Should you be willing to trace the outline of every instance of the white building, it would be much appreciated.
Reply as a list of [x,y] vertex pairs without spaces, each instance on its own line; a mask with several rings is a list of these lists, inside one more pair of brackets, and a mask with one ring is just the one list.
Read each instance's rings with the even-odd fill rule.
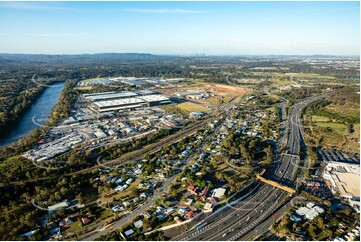
[[225,195],[226,189],[222,188],[216,188],[218,189],[214,189],[214,191],[212,195],[213,197],[220,198]]
[[142,228],[143,226],[143,221],[141,220],[139,220],[135,222],[134,225],[136,228]]
[[149,107],[161,105],[168,104],[170,103],[170,99],[167,97],[163,95],[149,95],[145,96],[140,96],[129,98],[117,99],[113,100],[99,101],[93,102],[91,105],[92,108],[99,112],[113,111],[127,109],[133,109]]
[[327,180],[331,183],[331,189],[333,193],[339,192],[341,197],[351,199],[360,200],[360,165],[356,164],[352,164],[340,162],[329,162],[325,168],[323,178]]
[[311,202],[310,202],[305,206],[307,207],[301,207],[296,210],[296,214],[297,214],[300,216],[302,216],[311,221],[316,217],[319,215],[324,213],[324,209],[318,206],[315,206],[315,204]]

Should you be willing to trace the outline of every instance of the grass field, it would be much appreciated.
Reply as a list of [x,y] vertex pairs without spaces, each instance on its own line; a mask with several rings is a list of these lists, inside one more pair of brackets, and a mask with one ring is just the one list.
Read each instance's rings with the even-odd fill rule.
[[215,106],[219,105],[220,100],[218,96],[214,96],[209,98],[208,97],[207,102],[213,105],[217,105]]
[[314,115],[312,115],[312,121],[317,122],[328,122],[331,120],[327,117]]
[[277,112],[278,110],[278,108],[274,106],[271,107],[267,108],[266,109],[266,110],[273,111],[273,112]]
[[279,95],[272,93],[270,94],[268,94],[267,97],[273,101],[276,102],[280,100],[281,99]]
[[[314,140],[319,142],[319,145],[330,147],[334,147],[346,150],[349,150],[359,152],[360,148],[359,147],[359,143],[356,141],[360,139],[360,124],[354,124],[354,133],[349,133],[349,126],[343,123],[331,122],[329,118],[322,116],[312,115],[312,120],[315,125],[311,128],[312,132],[312,136]],[[332,130],[326,130],[323,128],[329,128]]]
[[198,104],[197,104],[190,102],[186,102],[178,104],[175,106],[183,111],[188,113],[193,112],[205,112],[209,111],[209,109],[205,107]]
[[76,87],[73,89],[84,90],[90,90],[94,87],[90,86],[84,86],[82,87]]
[[316,125],[322,127],[328,127],[332,129],[332,130],[341,134],[345,134],[348,128],[345,124],[339,123],[334,123],[326,122],[328,123],[322,122],[316,122]]
[[177,104],[166,105],[159,107],[166,111],[172,113],[177,113],[187,115],[191,112],[209,112],[210,110],[210,109],[206,107],[195,103],[189,102],[185,102]]
[[335,77],[328,75],[322,75],[314,73],[285,73],[286,76],[302,78],[311,78],[328,79],[335,79]]
[[185,112],[184,112],[174,104],[170,104],[172,105],[166,105],[159,107],[162,109],[170,113],[176,113],[185,114]]
[[317,127],[327,127],[332,129],[332,132],[327,132],[323,130],[319,129],[314,129],[314,136],[321,140],[321,144],[325,146],[331,147],[335,147],[343,149],[348,150],[359,152],[360,148],[359,147],[359,143],[354,139],[360,139],[360,124],[356,124],[354,127],[354,132],[350,135],[347,125],[341,123],[321,122],[316,122]]
[[297,82],[291,81],[286,81],[288,80],[284,81],[279,79],[273,78],[272,81],[272,86],[275,87],[286,85],[293,85],[297,84]]
[[326,110],[333,113],[338,114],[345,117],[350,116],[354,117],[358,117],[360,116],[360,112],[359,107],[358,107],[355,105],[346,105],[340,106],[342,105],[336,105],[332,104],[325,107]]
[[[319,144],[323,146],[330,147],[344,148],[345,143],[346,145],[347,140],[346,136],[344,134],[334,131],[331,127],[332,131],[331,132],[327,132],[319,128],[325,125],[325,123],[318,123],[322,125],[320,126],[315,126],[317,127],[313,129],[313,137],[320,142]],[[339,127],[339,129],[343,129],[341,128]]]

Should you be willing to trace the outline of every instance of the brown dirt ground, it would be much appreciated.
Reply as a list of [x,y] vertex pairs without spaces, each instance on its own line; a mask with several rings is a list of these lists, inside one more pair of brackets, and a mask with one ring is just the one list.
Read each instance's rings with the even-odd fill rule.
[[190,86],[171,88],[157,89],[157,91],[169,95],[175,95],[175,93],[184,92],[188,90],[204,90],[213,93],[214,95],[221,96],[239,96],[245,94],[247,91],[247,89],[243,88],[226,85],[221,84],[209,83],[203,83],[205,84],[190,85]]

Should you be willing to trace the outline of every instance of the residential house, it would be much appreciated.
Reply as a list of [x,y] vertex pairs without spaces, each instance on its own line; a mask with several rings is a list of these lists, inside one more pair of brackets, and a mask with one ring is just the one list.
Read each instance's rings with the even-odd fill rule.
[[226,189],[222,188],[216,188],[218,189],[214,189],[212,196],[218,198],[220,198],[225,195],[226,191]]
[[92,221],[87,217],[82,217],[81,220],[83,224],[84,225],[88,224]]
[[135,222],[134,225],[136,228],[142,228],[143,226],[143,221],[141,220],[139,220]]
[[192,210],[190,211],[185,214],[185,218],[190,219],[197,215],[198,213]]
[[193,195],[197,195],[197,188],[195,186],[191,185],[188,186],[188,191],[190,191]]

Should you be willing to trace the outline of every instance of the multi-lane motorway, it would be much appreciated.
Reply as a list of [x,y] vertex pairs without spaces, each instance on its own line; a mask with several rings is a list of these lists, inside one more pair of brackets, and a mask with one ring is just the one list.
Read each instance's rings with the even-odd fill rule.
[[[173,239],[180,240],[239,240],[243,238],[250,238],[258,235],[258,229],[255,234],[254,228],[261,226],[269,226],[273,220],[269,218],[276,211],[286,208],[282,206],[284,201],[287,196],[286,192],[270,185],[261,183],[259,184],[241,201],[229,206],[216,216],[211,216],[205,219],[209,225],[199,232],[192,229]],[[288,126],[286,151],[292,155],[284,155],[269,172],[271,178],[283,184],[295,188],[294,182],[299,159],[297,155],[302,144],[302,134],[299,117],[301,110],[309,103],[320,97],[307,99],[295,105],[290,113],[287,125]],[[161,189],[154,193],[145,204],[126,217],[107,226],[98,229],[81,238],[81,240],[93,240],[114,230],[125,225],[137,216],[145,211],[154,203],[155,199],[162,195],[176,177],[174,176],[167,179]],[[224,111],[230,116],[230,104],[224,106]],[[190,160],[194,157],[189,157],[187,164]]]
[[[273,221],[272,216],[278,211],[284,211],[289,205],[288,203],[284,205],[284,201],[288,194],[284,191],[267,184],[260,184],[257,188],[250,192],[249,196],[242,201],[230,206],[221,213],[216,216],[212,216],[206,219],[201,223],[208,222],[208,225],[200,231],[192,229],[172,239],[177,240],[250,240],[259,235],[257,231],[261,232],[265,227],[267,230]],[[300,120],[300,113],[308,104],[324,96],[313,97],[306,99],[301,102],[294,105],[289,115],[287,123],[288,132],[286,132],[287,137],[286,152],[292,155],[282,155],[279,161],[269,171],[267,175],[270,178],[277,181],[281,184],[296,188],[295,182],[297,171],[300,168],[299,163],[299,151],[305,147],[303,141]]]

